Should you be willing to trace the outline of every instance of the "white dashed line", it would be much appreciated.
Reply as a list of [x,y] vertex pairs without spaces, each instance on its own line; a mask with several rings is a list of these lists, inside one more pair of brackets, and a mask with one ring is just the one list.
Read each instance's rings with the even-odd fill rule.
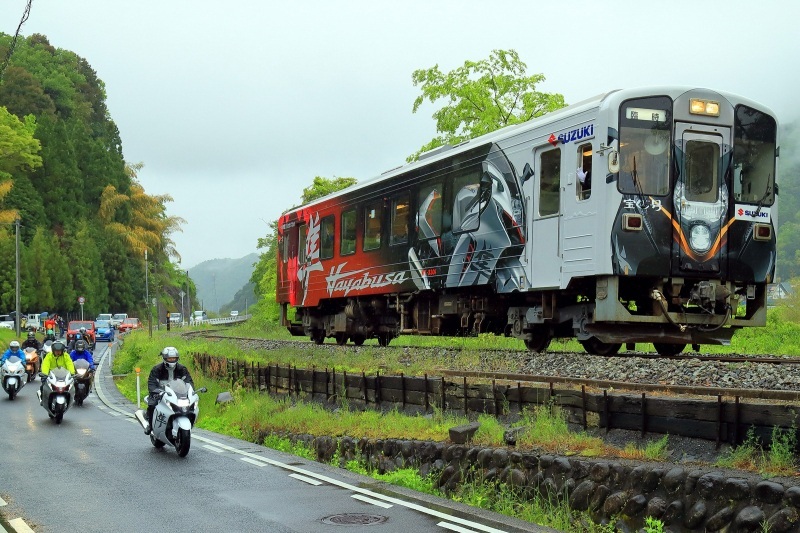
[[260,467],[266,466],[266,464],[260,461],[247,457],[242,457],[241,460]]
[[445,522],[441,522],[436,525],[446,529],[462,533],[477,533],[476,531]]
[[213,451],[217,453],[224,453],[224,450],[221,449],[207,444],[204,444],[203,447],[209,450]]
[[317,480],[300,474],[293,473],[288,475],[291,477],[312,485],[317,486],[322,485],[322,482],[321,482]]
[[0,497],[0,507],[6,506],[7,504],[7,502]]
[[18,518],[9,521],[9,525],[13,528],[15,532],[20,533],[34,533],[34,530],[29,527],[22,518]]
[[393,507],[393,505],[388,503],[377,500],[359,494],[355,494],[350,496],[353,498],[373,505],[374,505],[388,509],[389,508]]

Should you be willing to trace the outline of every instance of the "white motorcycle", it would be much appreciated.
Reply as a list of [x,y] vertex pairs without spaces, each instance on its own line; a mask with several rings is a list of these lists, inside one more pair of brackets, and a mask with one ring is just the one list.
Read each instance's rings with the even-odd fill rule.
[[55,368],[48,374],[40,373],[43,383],[43,391],[37,391],[37,395],[41,404],[46,410],[50,418],[55,420],[56,424],[60,424],[65,413],[73,403],[75,394],[74,379],[73,375],[67,370],[63,368]]
[[[175,447],[179,457],[184,457],[188,454],[191,443],[191,431],[199,411],[199,397],[197,392],[206,392],[207,388],[203,387],[195,391],[192,386],[182,380],[172,380],[167,382],[162,382],[163,390],[154,409],[150,439],[154,447],[161,448],[168,443]],[[146,418],[146,411],[140,409],[133,414],[145,430],[151,424]],[[149,402],[149,396],[145,398],[145,402]]]
[[14,400],[17,394],[25,384],[26,370],[23,360],[17,356],[9,356],[0,368],[0,379],[2,379],[2,386],[4,390],[8,395],[10,400]]

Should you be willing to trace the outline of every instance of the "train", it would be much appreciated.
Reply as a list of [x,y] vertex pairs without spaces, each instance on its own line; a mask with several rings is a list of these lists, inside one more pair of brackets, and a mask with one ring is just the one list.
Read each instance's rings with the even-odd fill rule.
[[553,338],[576,338],[591,355],[614,355],[623,344],[652,343],[659,354],[668,355],[705,344],[727,345],[739,328],[765,326],[767,286],[775,276],[779,141],[777,117],[766,107],[741,96],[705,88],[662,86],[649,88],[614,90],[533,119],[452,146],[446,145],[420,155],[418,160],[286,212],[278,219],[276,299],[281,308],[281,322],[293,335],[306,336],[319,345],[327,339],[358,345],[373,337],[384,347],[400,335],[472,335],[490,333],[519,338],[531,352],[545,352]]

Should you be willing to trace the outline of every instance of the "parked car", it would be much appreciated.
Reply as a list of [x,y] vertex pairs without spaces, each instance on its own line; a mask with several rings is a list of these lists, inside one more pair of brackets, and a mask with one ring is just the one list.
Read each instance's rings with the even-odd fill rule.
[[121,325],[121,323],[129,316],[125,313],[118,313],[113,315],[109,321],[112,327],[117,328]]
[[0,315],[0,328],[7,329],[15,329],[15,323],[11,315]]
[[115,331],[108,320],[96,320],[95,323],[96,341],[113,342],[115,338]]
[[233,317],[238,317],[239,315],[239,314],[238,310],[231,310],[230,312],[230,316]]
[[78,334],[81,327],[86,328],[86,334],[87,338],[85,339],[89,345],[90,350],[94,351],[96,343],[96,335],[94,322],[90,320],[76,320],[68,322],[67,332],[66,339],[68,347],[72,341],[76,339],[76,335]]
[[132,330],[137,329],[141,327],[141,323],[139,319],[132,317],[128,317],[130,318],[125,318],[118,328],[117,328],[120,334],[128,332]]
[[183,323],[183,318],[181,313],[179,312],[173,312],[169,314],[169,322],[174,325],[175,324],[179,324],[179,325]]
[[207,312],[202,310],[200,311],[194,311],[192,315],[190,320],[192,323],[199,324],[204,322],[208,320]]
[[95,318],[95,322],[102,321],[106,321],[110,322],[113,317],[113,315],[109,313],[101,313]]

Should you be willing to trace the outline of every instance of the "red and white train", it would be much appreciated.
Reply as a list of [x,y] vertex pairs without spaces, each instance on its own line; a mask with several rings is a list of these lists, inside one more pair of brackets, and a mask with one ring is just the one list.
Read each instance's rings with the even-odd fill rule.
[[623,343],[652,342],[661,354],[678,353],[688,344],[727,344],[736,329],[766,324],[766,288],[774,274],[776,258],[775,216],[778,127],[774,114],[760,104],[732,94],[704,89],[671,86],[610,92],[518,125],[427,153],[417,161],[287,212],[278,222],[277,300],[282,306],[282,321],[294,335],[304,335],[321,344],[327,336],[342,344],[376,338],[383,347],[400,334],[462,335],[492,332],[521,338],[530,350],[544,351],[553,337],[576,337],[590,353],[614,354]]

